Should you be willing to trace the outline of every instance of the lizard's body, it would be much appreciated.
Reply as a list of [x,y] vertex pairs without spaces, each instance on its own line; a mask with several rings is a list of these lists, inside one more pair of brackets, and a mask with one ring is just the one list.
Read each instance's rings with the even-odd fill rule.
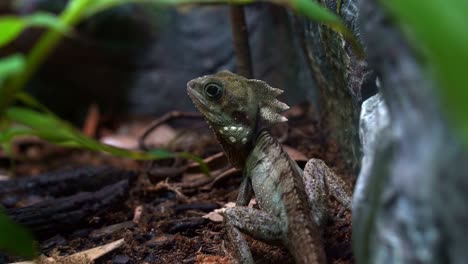
[[296,162],[292,160],[279,144],[268,132],[264,131],[259,136],[256,145],[248,159],[246,165],[246,173],[250,178],[258,205],[263,211],[276,218],[281,225],[282,229],[280,236],[282,242],[294,256],[296,262],[303,263],[325,263],[325,258],[321,238],[321,233],[319,228],[311,216],[312,211],[309,202],[303,179],[303,172],[298,166]]
[[[304,172],[299,167],[288,155],[281,146],[264,128],[278,122],[287,121],[278,113],[287,109],[287,105],[275,99],[282,91],[257,80],[249,80],[225,71],[214,75],[197,78],[188,83],[188,92],[198,109],[203,113],[215,132],[229,159],[236,166],[243,167],[243,178],[238,197],[236,207],[225,210],[228,236],[236,250],[237,259],[242,263],[253,263],[253,259],[247,243],[242,233],[246,233],[257,239],[269,242],[280,242],[287,248],[297,263],[317,264],[326,262],[321,236],[321,227],[327,216],[327,193],[330,192],[349,209],[351,198],[351,189],[328,168],[321,160],[313,159],[308,162]],[[253,192],[261,210],[247,207]]]

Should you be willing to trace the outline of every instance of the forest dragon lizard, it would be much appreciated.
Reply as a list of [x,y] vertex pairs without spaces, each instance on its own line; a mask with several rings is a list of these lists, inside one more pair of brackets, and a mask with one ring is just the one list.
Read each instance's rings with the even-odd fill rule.
[[[187,83],[188,93],[195,105],[205,118],[214,131],[230,162],[235,166],[243,169],[243,178],[235,207],[225,210],[225,220],[228,237],[235,249],[238,261],[242,263],[254,263],[249,247],[242,232],[262,241],[282,243],[290,252],[296,263],[318,264],[326,262],[322,239],[321,229],[327,217],[327,194],[330,193],[348,209],[350,209],[352,190],[344,181],[336,176],[321,160],[315,159],[309,160],[303,172],[266,129],[275,123],[287,121],[280,113],[290,108],[275,98],[284,91],[269,86],[266,82],[242,77],[227,71],[223,71],[216,74],[197,78]],[[260,210],[246,207],[254,193]]]

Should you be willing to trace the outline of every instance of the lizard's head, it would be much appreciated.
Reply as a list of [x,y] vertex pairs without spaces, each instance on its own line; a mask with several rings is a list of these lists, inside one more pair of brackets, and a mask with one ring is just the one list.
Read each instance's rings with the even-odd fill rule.
[[197,108],[204,116],[215,132],[223,147],[227,144],[241,147],[249,143],[259,129],[267,127],[279,122],[288,121],[280,113],[289,108],[287,105],[281,102],[275,98],[284,91],[271,87],[263,81],[245,78],[227,71],[222,71],[216,74],[201,77],[191,80],[187,85],[188,93]]

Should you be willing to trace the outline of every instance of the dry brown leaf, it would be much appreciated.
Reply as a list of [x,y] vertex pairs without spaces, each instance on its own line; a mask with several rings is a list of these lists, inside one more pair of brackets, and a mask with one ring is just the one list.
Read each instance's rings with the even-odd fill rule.
[[229,257],[227,256],[217,256],[200,254],[196,256],[195,263],[210,264],[230,264],[232,263]]
[[47,264],[53,264],[57,263],[64,264],[87,264],[94,263],[95,260],[112,251],[120,247],[125,243],[124,238],[116,241],[100,246],[87,250],[76,253],[69,256],[61,257],[56,257],[52,258],[52,257],[41,256],[37,262],[33,261],[20,262],[12,263],[10,264],[34,264],[38,263]]
[[120,135],[114,134],[116,135],[111,135],[105,136],[100,139],[100,142],[109,145],[125,149],[129,149],[134,150],[138,148],[138,142],[137,138],[126,135]]
[[104,245],[80,252],[74,254],[67,257],[65,258],[71,258],[69,259],[77,258],[81,258],[84,256],[92,261],[93,261],[110,252],[118,248],[124,244],[125,243],[124,239],[121,239]]
[[201,217],[206,218],[214,222],[221,222],[223,221],[223,217],[222,214],[227,208],[231,208],[235,207],[235,203],[233,202],[228,202],[230,203],[226,203],[222,208],[216,209],[213,211]]

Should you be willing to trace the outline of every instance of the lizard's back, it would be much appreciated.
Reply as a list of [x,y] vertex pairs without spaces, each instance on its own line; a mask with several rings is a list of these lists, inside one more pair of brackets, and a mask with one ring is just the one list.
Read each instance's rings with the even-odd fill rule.
[[320,236],[321,232],[311,216],[311,209],[302,178],[302,171],[298,166],[288,155],[277,141],[268,133],[268,132],[263,131],[258,136],[253,150],[247,159],[246,168],[248,175],[251,179],[254,192],[258,203],[261,209],[273,216],[275,216],[281,221],[283,228],[283,242],[292,254],[297,263],[325,263],[325,256]]

